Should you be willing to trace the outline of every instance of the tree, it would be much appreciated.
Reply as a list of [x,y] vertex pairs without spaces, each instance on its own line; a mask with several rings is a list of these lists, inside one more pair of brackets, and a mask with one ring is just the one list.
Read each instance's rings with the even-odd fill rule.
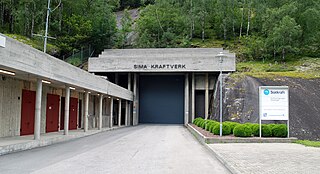
[[275,46],[275,50],[281,54],[282,56],[282,60],[285,61],[285,54],[293,52],[297,52],[298,48],[298,42],[302,33],[300,25],[298,25],[294,19],[288,16],[286,16],[280,21],[279,25],[274,28],[272,34],[268,36],[268,40]]

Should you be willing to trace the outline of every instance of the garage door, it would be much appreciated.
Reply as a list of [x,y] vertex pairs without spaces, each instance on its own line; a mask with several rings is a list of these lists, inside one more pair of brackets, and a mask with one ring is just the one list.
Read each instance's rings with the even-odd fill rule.
[[166,75],[146,75],[144,76],[140,76],[139,91],[139,102],[140,106],[139,121],[141,123],[168,124],[183,124],[184,122],[184,76],[180,76],[176,75],[172,76]]

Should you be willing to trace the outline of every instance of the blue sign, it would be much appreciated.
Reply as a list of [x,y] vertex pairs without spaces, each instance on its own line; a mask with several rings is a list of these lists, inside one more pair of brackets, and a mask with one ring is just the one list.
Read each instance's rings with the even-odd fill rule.
[[264,92],[265,95],[269,95],[270,91],[267,89],[265,89]]

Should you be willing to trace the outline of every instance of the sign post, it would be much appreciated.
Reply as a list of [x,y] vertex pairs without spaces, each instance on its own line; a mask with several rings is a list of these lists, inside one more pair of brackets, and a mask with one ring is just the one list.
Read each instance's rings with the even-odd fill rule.
[[260,86],[259,89],[259,117],[260,135],[260,139],[262,135],[262,128],[261,124],[262,120],[283,120],[287,121],[287,126],[288,136],[289,138],[289,90],[288,86]]

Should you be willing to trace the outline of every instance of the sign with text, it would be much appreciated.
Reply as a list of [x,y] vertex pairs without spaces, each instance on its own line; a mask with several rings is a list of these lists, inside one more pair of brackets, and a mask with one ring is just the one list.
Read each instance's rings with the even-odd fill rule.
[[288,86],[260,86],[259,89],[259,111],[260,119],[263,120],[288,120],[289,118],[289,90]]
[[0,35],[0,47],[4,47],[5,49],[6,37]]

